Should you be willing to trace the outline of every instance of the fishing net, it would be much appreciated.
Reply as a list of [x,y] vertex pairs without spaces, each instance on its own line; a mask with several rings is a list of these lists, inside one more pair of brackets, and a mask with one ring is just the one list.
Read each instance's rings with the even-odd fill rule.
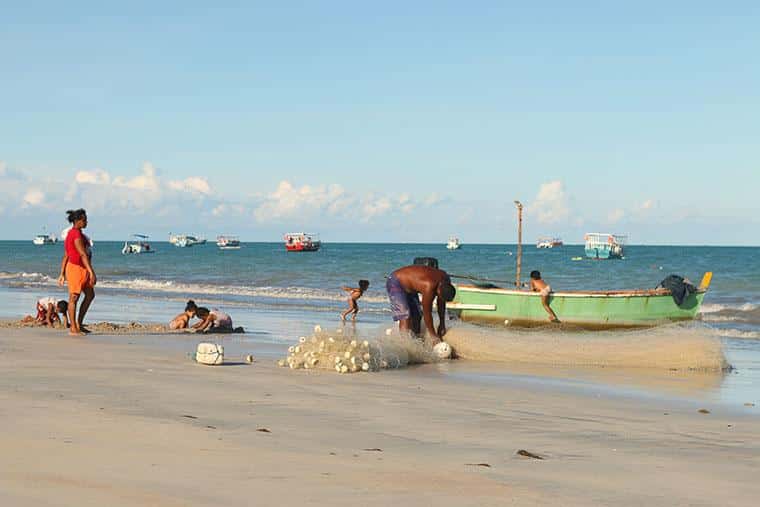
[[430,363],[440,361],[429,345],[404,333],[399,333],[388,330],[375,336],[364,338],[353,332],[345,332],[341,329],[331,332],[323,331],[320,326],[316,326],[313,335],[300,337],[297,343],[288,348],[288,355],[277,362],[279,366],[294,369],[321,369],[332,370],[344,374],[348,373],[369,372],[403,367],[411,364]]

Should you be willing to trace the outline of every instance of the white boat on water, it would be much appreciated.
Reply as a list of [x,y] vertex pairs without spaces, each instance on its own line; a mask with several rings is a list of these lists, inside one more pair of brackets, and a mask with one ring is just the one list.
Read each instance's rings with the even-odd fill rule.
[[563,246],[563,242],[561,238],[555,237],[543,237],[538,239],[536,246],[539,249],[549,249],[557,247]]
[[37,234],[33,240],[33,244],[38,246],[50,244],[54,244],[57,242],[57,238],[51,234],[44,233],[42,234]]
[[241,247],[239,238],[237,236],[225,235],[221,235],[217,237],[217,245],[220,249],[229,250],[236,249],[240,249]]
[[192,235],[182,234],[175,235],[170,233],[169,238],[169,242],[175,246],[180,247],[189,247],[197,245],[201,245],[206,243],[206,239],[201,237],[197,237]]
[[137,234],[133,234],[133,240],[125,241],[124,246],[121,253],[125,255],[130,254],[140,254],[153,253],[154,251],[148,242],[149,237],[145,235]]
[[459,239],[456,237],[451,236],[453,237],[450,237],[447,243],[446,248],[450,250],[456,250],[462,247]]

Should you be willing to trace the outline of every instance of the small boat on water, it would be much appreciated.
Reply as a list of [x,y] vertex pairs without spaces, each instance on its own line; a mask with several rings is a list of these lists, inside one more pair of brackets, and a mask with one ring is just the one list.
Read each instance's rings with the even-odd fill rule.
[[[624,290],[616,291],[566,291],[551,293],[548,303],[561,322],[588,329],[600,329],[646,327],[675,321],[692,320],[696,317],[712,279],[712,272],[706,272],[696,292],[692,293],[678,306],[669,289]],[[549,324],[548,315],[542,305],[540,293],[508,288],[500,288],[490,284],[482,285],[456,284],[456,298],[446,306],[463,320],[495,324],[530,327]]]
[[284,236],[286,252],[311,252],[320,250],[321,244],[318,235],[311,233],[298,232],[296,233],[288,233]]
[[180,234],[176,235],[170,234],[169,238],[169,242],[175,246],[180,247],[191,247],[197,245],[201,245],[206,243],[206,239],[201,237],[197,237],[192,235]]
[[588,233],[584,236],[585,244],[585,251],[586,257],[594,259],[624,259],[624,247],[627,242],[627,236],[623,235],[618,235],[606,233]]
[[459,239],[457,237],[451,236],[453,237],[450,237],[447,243],[446,248],[450,250],[457,250],[461,248],[461,244]]
[[561,238],[555,237],[542,237],[538,239],[536,246],[539,249],[550,249],[563,246],[563,242]]
[[124,246],[122,250],[122,254],[126,255],[131,254],[140,254],[153,253],[154,251],[151,247],[147,240],[150,238],[146,235],[134,234],[132,240],[125,241]]
[[55,244],[57,242],[57,238],[51,234],[44,233],[42,234],[37,234],[33,240],[33,244],[39,246],[51,244]]
[[240,249],[241,247],[239,238],[237,236],[225,235],[221,235],[217,237],[217,246],[221,249],[225,250]]

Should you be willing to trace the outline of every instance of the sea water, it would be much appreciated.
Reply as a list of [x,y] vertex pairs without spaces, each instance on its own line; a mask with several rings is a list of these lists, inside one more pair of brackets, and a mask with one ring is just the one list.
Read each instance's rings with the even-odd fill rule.
[[[346,308],[347,294],[340,289],[343,285],[356,286],[359,279],[368,279],[372,285],[359,302],[359,332],[379,334],[392,324],[385,291],[385,277],[397,268],[409,264],[418,256],[438,257],[440,267],[452,274],[496,280],[495,284],[506,287],[515,279],[516,245],[464,245],[460,250],[448,251],[444,244],[326,243],[319,252],[287,253],[281,243],[243,243],[241,250],[219,250],[213,243],[180,249],[162,241],[152,243],[156,253],[126,256],[121,254],[122,242],[98,241],[93,248],[93,264],[98,275],[97,296],[89,317],[93,320],[162,322],[181,312],[188,298],[200,305],[220,308],[232,315],[235,325],[243,325],[250,333],[238,340],[256,340],[289,345],[316,325],[339,326],[338,313]],[[691,349],[708,335],[718,340],[726,360],[736,369],[719,383],[724,397],[727,389],[739,397],[756,397],[760,389],[760,247],[627,246],[625,260],[585,260],[582,245],[567,245],[559,248],[539,250],[529,245],[523,248],[523,281],[531,270],[538,269],[555,290],[601,290],[653,288],[669,274],[681,274],[697,285],[706,270],[715,273],[697,324],[669,329],[666,339]],[[65,289],[56,285],[63,245],[34,246],[30,241],[1,241],[0,246],[0,319],[18,318],[25,313],[33,313],[36,298],[43,295],[66,297]],[[566,350],[575,339],[579,347],[589,347],[579,335],[563,336],[561,330],[558,335],[541,335],[539,340],[524,339],[526,344],[561,342]],[[511,343],[511,353],[536,358],[536,364],[546,363],[549,350],[520,350],[520,334]],[[616,334],[629,343],[651,343],[657,336]],[[502,330],[475,330],[495,339]],[[607,335],[589,335],[591,343],[600,344]],[[561,367],[573,366],[569,359]]]

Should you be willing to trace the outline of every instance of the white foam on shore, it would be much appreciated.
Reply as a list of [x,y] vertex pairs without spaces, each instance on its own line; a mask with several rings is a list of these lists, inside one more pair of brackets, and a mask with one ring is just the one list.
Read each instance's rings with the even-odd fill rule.
[[745,339],[753,340],[756,339],[760,339],[760,332],[747,330],[735,329],[732,328],[728,329],[720,329],[716,331],[720,336],[732,338]]
[[444,339],[450,343],[459,357],[475,360],[563,367],[575,367],[648,368],[652,369],[720,371],[728,367],[717,332],[709,327],[692,325],[687,326],[675,325],[637,331],[568,331],[543,329],[529,330],[486,328],[462,324],[450,329]]
[[[134,291],[148,291],[175,294],[228,295],[232,294],[245,297],[260,297],[276,299],[308,300],[319,301],[343,302],[347,299],[345,293],[337,287],[333,290],[328,290],[305,287],[242,286],[195,283],[184,283],[171,280],[158,280],[141,278],[121,279],[108,279],[100,278],[97,283],[99,288]],[[16,273],[0,272],[0,278],[7,286],[41,287],[48,287],[57,285],[57,279],[41,273]],[[371,303],[385,303],[387,299],[384,292],[376,294],[365,294],[360,301]]]

